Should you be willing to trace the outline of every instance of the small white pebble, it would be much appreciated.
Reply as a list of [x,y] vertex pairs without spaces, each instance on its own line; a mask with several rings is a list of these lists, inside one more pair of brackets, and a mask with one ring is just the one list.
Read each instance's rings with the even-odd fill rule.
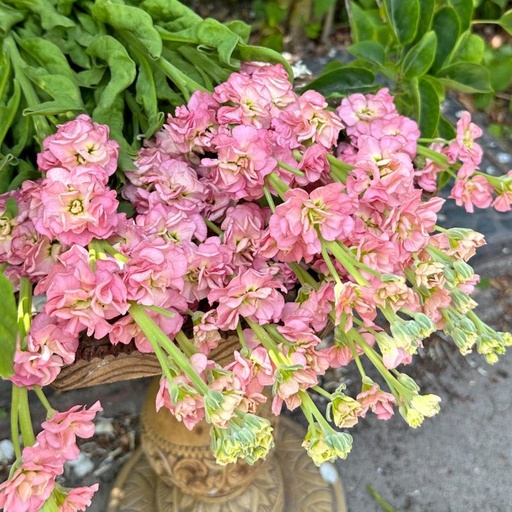
[[338,480],[338,473],[335,466],[331,463],[325,462],[320,465],[319,470],[322,477],[328,484],[334,485]]
[[3,439],[5,440],[0,441],[0,463],[6,464],[14,460],[15,456],[14,446],[11,440],[7,439]]
[[102,435],[110,437],[115,437],[115,432],[112,421],[111,419],[103,418],[97,421],[95,425],[95,435]]
[[511,162],[512,162],[512,155],[508,153],[503,152],[499,152],[496,156],[498,161],[503,164],[507,164]]
[[94,469],[94,464],[92,461],[85,453],[81,452],[76,460],[67,462],[66,467],[78,478],[82,478],[91,473]]

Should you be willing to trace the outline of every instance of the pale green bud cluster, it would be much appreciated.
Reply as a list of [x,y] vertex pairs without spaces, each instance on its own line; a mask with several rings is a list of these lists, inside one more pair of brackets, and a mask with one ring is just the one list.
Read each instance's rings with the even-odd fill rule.
[[240,404],[245,394],[240,390],[230,389],[232,390],[225,390],[222,392],[210,389],[204,398],[205,412],[206,420],[213,425],[222,428],[226,428],[227,424],[234,414],[237,408]]
[[329,421],[333,421],[336,426],[342,428],[349,428],[355,425],[358,421],[358,415],[362,410],[362,406],[358,401],[343,393],[345,386],[343,385],[338,388],[332,396],[331,402],[327,405],[326,416]]
[[441,401],[440,397],[432,394],[424,395],[415,394],[407,403],[399,407],[399,412],[410,427],[415,428],[421,426],[425,417],[434,417],[440,410],[439,402]]
[[327,431],[318,423],[309,423],[308,430],[302,445],[306,449],[308,454],[316,465],[319,466],[325,462],[332,462],[339,458],[345,459],[352,448],[352,437],[348,434],[336,431],[330,427]]
[[478,339],[478,335],[476,326],[469,318],[462,316],[460,312],[451,307],[443,310],[443,317],[445,318],[446,322],[443,332],[452,338],[462,355],[465,355],[471,352],[473,347]]
[[499,332],[494,330],[482,322],[482,331],[479,336],[477,342],[477,352],[483,355],[488,364],[495,364],[498,360],[498,356],[505,354],[507,346],[512,346],[512,335],[509,333]]
[[240,458],[251,465],[260,459],[265,459],[274,445],[274,440],[272,434],[272,428],[269,421],[258,416],[248,413],[237,413],[228,423],[227,428],[220,428],[213,425],[210,431],[211,439],[211,448],[218,464],[223,465],[236,462]]

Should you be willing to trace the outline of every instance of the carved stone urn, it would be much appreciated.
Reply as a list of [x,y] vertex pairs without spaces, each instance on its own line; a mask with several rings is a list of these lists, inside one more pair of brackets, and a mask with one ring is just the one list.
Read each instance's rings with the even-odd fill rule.
[[[234,464],[218,465],[210,449],[209,425],[204,421],[190,431],[164,407],[156,413],[155,400],[160,380],[156,376],[150,385],[141,413],[141,433],[140,446],[121,470],[112,489],[106,512],[345,512],[346,508],[341,481],[334,465],[327,463],[318,469],[301,446],[306,431],[301,426],[284,415],[277,418],[271,414],[269,405],[265,404],[258,413],[271,421],[275,431],[276,446],[268,458],[251,466],[243,461]],[[90,350],[86,348],[80,352],[76,363],[64,369],[54,387],[60,390],[70,390],[100,384],[158,375],[161,369],[155,357],[124,349],[118,353],[102,353],[95,339],[95,347]],[[212,357],[218,361],[227,360],[237,345],[237,339],[226,340]]]

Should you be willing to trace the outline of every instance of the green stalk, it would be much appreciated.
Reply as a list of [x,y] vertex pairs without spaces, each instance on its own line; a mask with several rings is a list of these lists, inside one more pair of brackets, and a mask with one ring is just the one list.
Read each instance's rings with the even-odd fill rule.
[[[10,59],[14,70],[15,78],[20,85],[29,108],[36,108],[41,102],[38,97],[32,84],[23,71],[24,62],[18,50],[16,43],[11,35],[7,35],[3,41],[3,47]],[[38,138],[38,142],[42,144],[42,140],[52,133],[50,126],[47,121],[43,116],[33,115],[32,119]]]
[[40,401],[45,408],[47,412],[47,418],[49,418],[56,412],[49,402],[42,389],[38,386],[34,386],[34,390]]
[[11,437],[13,444],[16,457],[17,460],[21,460],[21,446],[19,432],[19,400],[18,393],[19,389],[16,385],[12,385],[10,424],[11,432]]
[[323,241],[323,243],[329,251],[342,265],[351,275],[356,281],[360,285],[364,286],[369,285],[367,281],[360,273],[357,269],[355,265],[354,257],[345,249],[342,246],[339,242],[335,241]]
[[184,331],[179,331],[176,335],[176,339],[182,351],[189,357],[194,354],[198,353],[198,349],[183,332]]
[[173,82],[178,88],[182,94],[186,102],[188,102],[192,93],[198,90],[207,91],[205,88],[193,80],[178,69],[165,59],[160,57],[157,62],[164,74],[173,81]]
[[285,192],[289,190],[289,188],[287,184],[282,180],[273,172],[270,173],[270,174],[266,176],[266,179],[269,183],[276,191],[283,200]]
[[168,353],[177,365],[187,376],[202,395],[206,395],[209,391],[208,387],[201,378],[192,366],[188,358],[183,353],[169,338],[149,316],[145,311],[143,306],[136,304],[130,304],[129,313],[144,333],[153,347],[163,370],[166,366],[166,361],[161,359],[161,347]]
[[28,399],[28,389],[20,386],[17,391],[18,420],[23,441],[23,446],[29,446],[33,445],[35,441],[35,437],[32,425],[30,410]]
[[205,218],[204,220],[208,228],[220,237],[224,234],[222,230],[210,220]]
[[303,177],[305,174],[301,171],[289,165],[282,161],[278,160],[277,162],[279,167],[280,167],[285,170],[286,170],[295,175]]
[[18,308],[18,330],[20,338],[20,344],[23,350],[26,346],[26,337],[30,329],[32,309],[32,283],[25,277],[21,277],[20,286]]
[[421,155],[427,158],[436,163],[447,170],[450,166],[447,157],[435,151],[420,145],[417,145],[417,154]]

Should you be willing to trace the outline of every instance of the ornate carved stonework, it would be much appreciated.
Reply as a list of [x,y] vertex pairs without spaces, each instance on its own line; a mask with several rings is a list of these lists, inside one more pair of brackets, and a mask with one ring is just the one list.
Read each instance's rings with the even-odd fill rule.
[[280,417],[276,440],[276,448],[269,458],[261,463],[250,466],[243,462],[224,466],[217,465],[209,447],[210,442],[207,424],[201,424],[191,432],[164,410],[155,413],[154,398],[158,384],[156,381],[150,390],[141,417],[141,447],[119,474],[112,492],[108,512],[332,512],[346,512],[341,482],[334,466],[330,465],[330,482],[326,481],[301,445],[305,432],[303,428],[286,417]]

